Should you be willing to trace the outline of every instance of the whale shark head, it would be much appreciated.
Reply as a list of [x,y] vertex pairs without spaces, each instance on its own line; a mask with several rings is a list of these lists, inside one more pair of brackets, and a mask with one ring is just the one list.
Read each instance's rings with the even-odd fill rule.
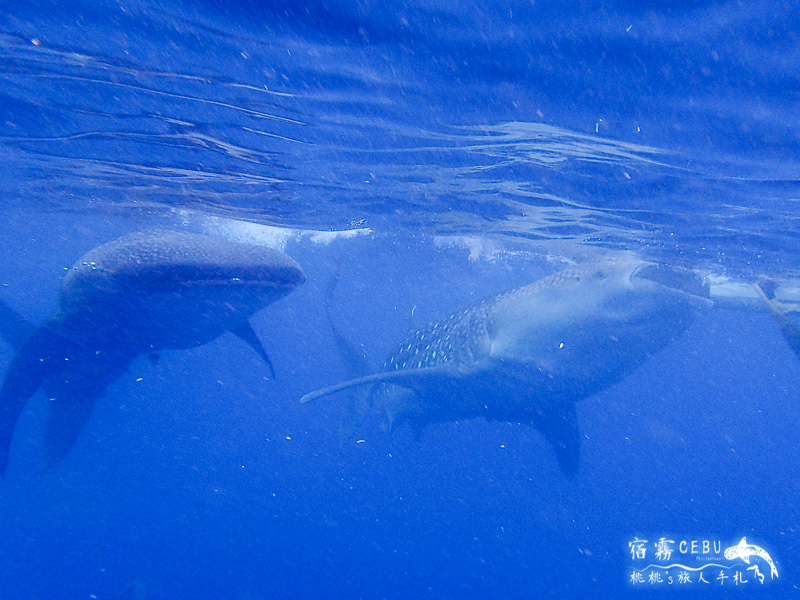
[[99,302],[105,303],[112,297],[146,296],[150,300],[157,295],[166,295],[173,299],[179,294],[191,302],[201,300],[225,302],[238,312],[250,313],[286,295],[305,280],[304,272],[293,259],[273,248],[182,232],[162,230],[150,230],[127,235],[89,251],[70,268],[61,285],[61,311],[86,310],[86,306]]
[[127,235],[89,251],[71,267],[62,282],[59,313],[55,317],[55,324],[65,336],[103,343],[104,337],[113,336],[118,349],[134,355],[157,348],[180,349],[193,347],[211,341],[225,331],[235,330],[257,311],[287,295],[305,280],[304,272],[292,258],[271,248],[189,233],[161,230],[150,230]]

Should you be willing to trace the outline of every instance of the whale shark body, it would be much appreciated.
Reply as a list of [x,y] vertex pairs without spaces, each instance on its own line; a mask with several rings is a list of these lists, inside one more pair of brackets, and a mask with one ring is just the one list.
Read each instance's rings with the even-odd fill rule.
[[290,292],[306,279],[300,266],[285,254],[270,248],[175,231],[153,230],[130,234],[91,250],[70,268],[61,284],[59,311],[41,327],[34,327],[4,304],[0,304],[0,330],[17,351],[0,390],[0,473],[5,471],[15,426],[28,399],[40,388],[47,394],[49,411],[45,440],[47,459],[51,464],[64,456],[73,445],[89,417],[94,403],[103,396],[108,385],[124,373],[133,358],[165,349],[186,349],[202,345],[229,331],[244,339],[265,361],[272,372],[272,365],[247,318]]
[[308,394],[300,400],[304,403],[329,394],[353,388],[367,388],[371,405],[384,413],[391,425],[406,422],[418,429],[432,423],[475,417],[531,424],[542,433],[554,449],[562,471],[573,475],[578,469],[580,439],[575,404],[621,380],[686,330],[699,310],[711,305],[705,281],[693,272],[650,263],[626,256],[587,266],[565,270],[521,288],[484,300],[413,332],[384,363],[381,372],[348,381]]

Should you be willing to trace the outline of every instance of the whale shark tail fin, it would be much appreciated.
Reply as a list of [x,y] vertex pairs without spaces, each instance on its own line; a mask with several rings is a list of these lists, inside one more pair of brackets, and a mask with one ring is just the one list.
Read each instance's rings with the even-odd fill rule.
[[[31,334],[21,345],[8,370],[0,390],[0,475],[4,474],[6,467],[14,430],[25,405],[30,397],[34,394],[44,380],[63,367],[64,362],[63,357],[68,357],[70,353],[68,342],[45,325]],[[58,356],[62,356],[62,360],[58,360]]]
[[4,386],[3,391],[0,395],[0,475],[4,475],[7,467],[10,448],[15,428],[27,400],[27,397],[13,393]]
[[[361,347],[351,342],[337,325],[333,315],[332,307],[335,293],[338,283],[338,275],[334,274],[329,280],[326,287],[324,307],[327,321],[332,334],[337,352],[348,379],[356,379],[370,374],[372,370]],[[375,386],[368,385],[352,389],[347,396],[346,406],[339,428],[339,439],[340,445],[345,446],[353,440],[370,410],[370,400]]]
[[25,342],[36,330],[35,326],[3,301],[0,301],[0,335],[18,352]]
[[775,295],[776,285],[774,281],[769,279],[763,279],[752,285],[770,311],[784,338],[796,355],[800,358],[800,322],[797,317],[800,313],[800,307],[796,304],[779,302]]
[[371,400],[375,386],[363,386],[352,389],[347,396],[345,407],[339,426],[339,441],[342,446],[349,445],[356,439],[359,432],[365,422],[373,407]]
[[[38,384],[38,380],[34,386],[35,376],[30,378],[20,371],[20,363],[24,361],[18,356],[14,360],[0,391],[0,475],[5,472],[11,440],[17,422],[27,400],[34,392]],[[31,337],[35,330],[35,326],[4,302],[0,300],[0,336],[13,347],[16,352],[20,352],[27,339]]]
[[324,307],[328,324],[333,335],[334,340],[339,357],[345,369],[346,375],[348,379],[354,379],[368,375],[373,372],[366,357],[361,349],[355,344],[351,343],[337,325],[333,316],[331,307],[333,302],[334,293],[338,283],[338,278],[335,274],[329,281],[326,290]]
[[96,399],[102,396],[105,386],[101,390],[91,393],[84,389],[79,394],[75,394],[68,397],[60,396],[48,399],[48,413],[44,439],[45,469],[49,469],[65,457],[70,450],[75,444],[79,436],[89,419]]
[[30,335],[14,357],[0,389],[0,475],[5,473],[15,427],[28,400],[45,381],[49,411],[45,435],[45,450],[47,465],[52,465],[64,456],[74,443],[87,421],[96,400],[103,395],[109,383],[118,377],[127,368],[127,361],[111,360],[98,356],[62,334],[49,321]]
[[77,440],[89,419],[96,401],[104,396],[109,385],[125,372],[129,363],[127,359],[120,357],[99,355],[76,344],[57,334],[51,343],[62,352],[54,355],[58,362],[67,364],[58,378],[50,378],[45,388],[47,393],[48,413],[44,435],[45,468],[51,467],[66,456]]

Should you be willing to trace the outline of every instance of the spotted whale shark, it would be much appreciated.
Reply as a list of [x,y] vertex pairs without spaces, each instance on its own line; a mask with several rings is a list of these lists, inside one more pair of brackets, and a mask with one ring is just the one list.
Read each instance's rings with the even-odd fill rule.
[[481,301],[415,331],[388,357],[379,373],[355,378],[302,396],[303,403],[344,390],[368,390],[369,405],[383,413],[391,426],[409,422],[416,430],[435,422],[455,421],[473,417],[530,424],[543,434],[552,446],[562,470],[573,475],[578,469],[580,440],[575,403],[619,382],[687,329],[699,311],[711,305],[705,280],[695,272],[642,261],[628,255],[567,269],[525,286]]
[[242,338],[260,355],[273,375],[270,359],[248,321],[254,313],[285,296],[306,279],[302,269],[293,259],[274,249],[207,236],[168,230],[150,230],[130,234],[94,248],[77,261],[67,272],[61,283],[58,312],[37,328],[4,303],[0,305],[0,332],[17,350],[0,389],[0,473],[5,472],[15,427],[28,399],[40,388],[47,395],[49,411],[45,434],[45,454],[50,465],[63,457],[75,443],[96,401],[104,395],[108,385],[124,373],[135,357],[169,349],[189,349],[209,342],[228,331]]
[[778,577],[778,571],[769,553],[759,546],[747,543],[746,537],[743,537],[737,545],[728,547],[724,551],[724,559],[731,560],[739,559],[750,565],[751,558],[756,557],[765,561],[770,566],[770,571],[771,579]]

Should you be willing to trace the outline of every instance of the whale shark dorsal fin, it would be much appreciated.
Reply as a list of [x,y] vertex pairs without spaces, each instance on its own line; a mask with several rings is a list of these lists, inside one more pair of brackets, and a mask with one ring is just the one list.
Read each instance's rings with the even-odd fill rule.
[[245,342],[261,357],[268,367],[271,379],[275,379],[275,373],[273,365],[260,340],[249,322],[246,320],[231,330],[231,332]]
[[739,549],[740,550],[738,554],[741,559],[745,562],[749,564],[750,562],[750,553],[744,551],[748,548],[748,544],[745,536],[740,541],[738,545]]
[[383,372],[353,379],[308,393],[300,398],[300,403],[304,404],[315,400],[344,390],[381,383],[393,383],[417,391],[424,388],[431,378],[442,378],[457,377],[462,374],[460,370],[447,364],[433,367],[414,369],[405,369]]

